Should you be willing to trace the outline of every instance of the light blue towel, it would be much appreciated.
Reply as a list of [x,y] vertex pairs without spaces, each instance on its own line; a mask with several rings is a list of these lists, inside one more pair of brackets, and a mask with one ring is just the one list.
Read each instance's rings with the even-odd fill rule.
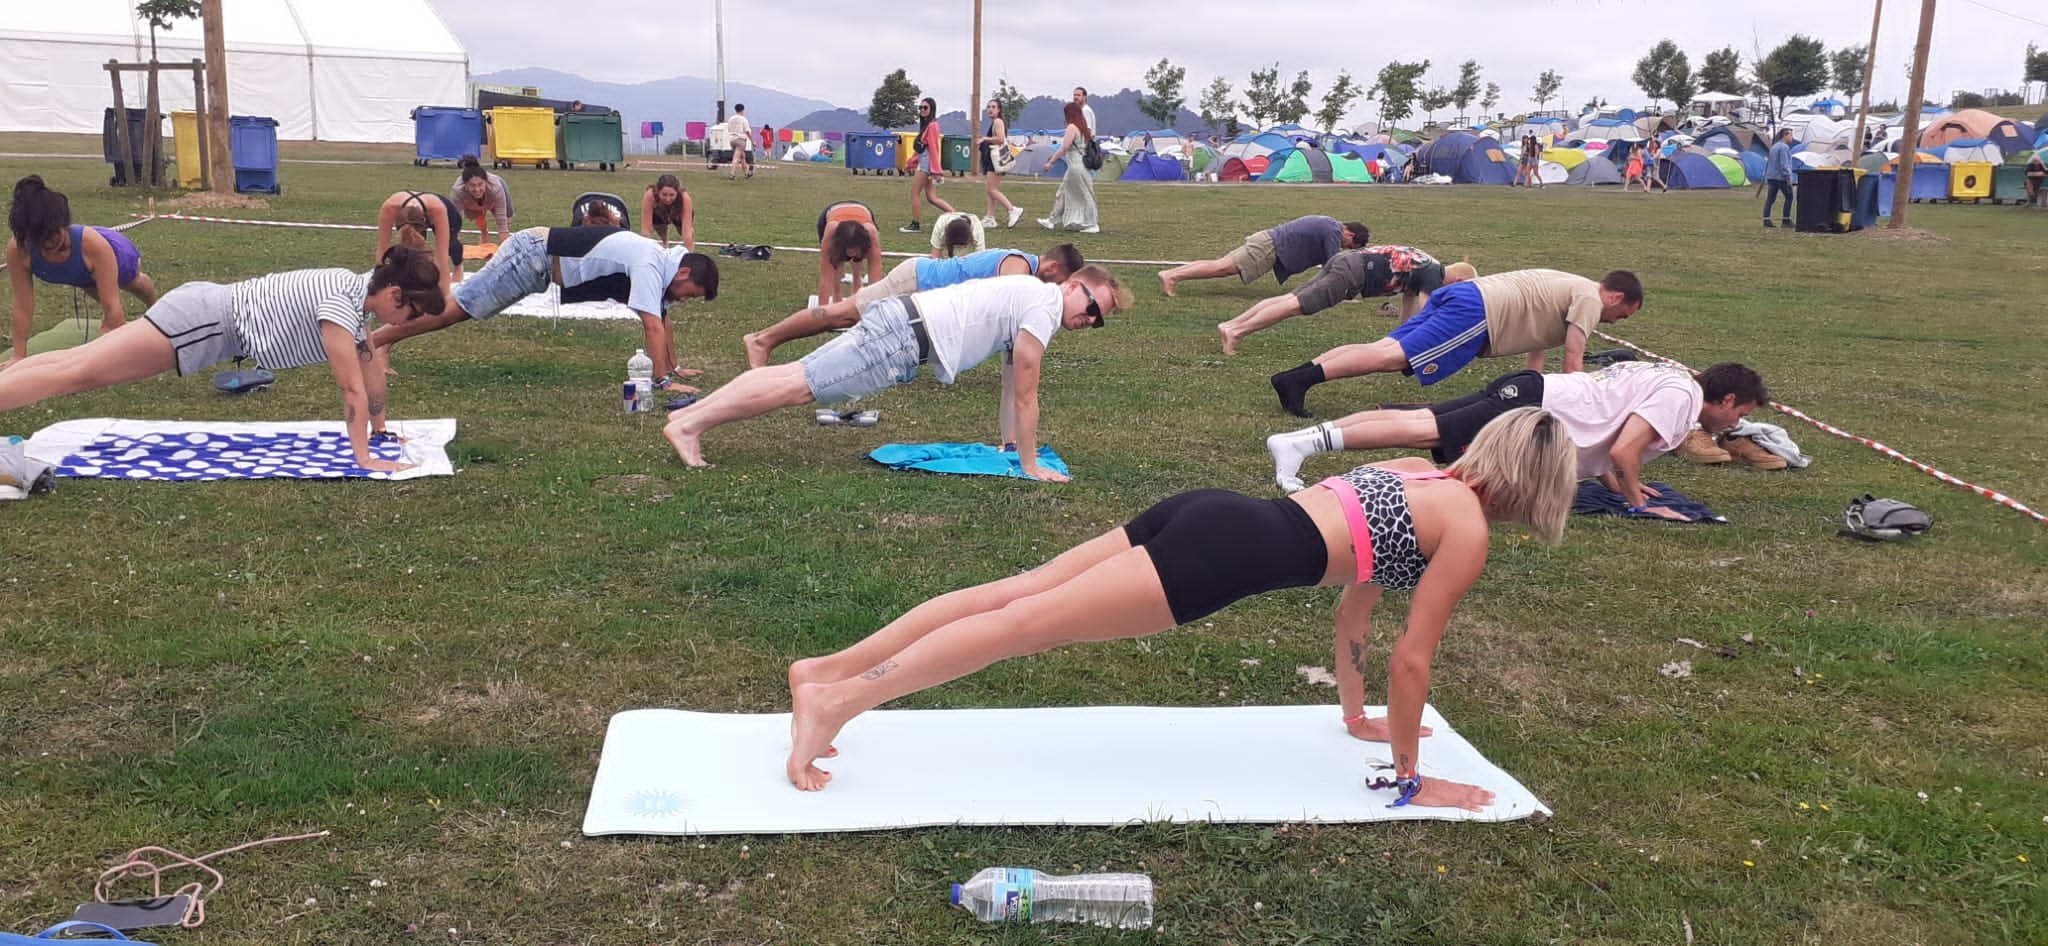
[[[1022,471],[1018,455],[1014,450],[1006,451],[981,443],[929,443],[925,444],[886,444],[869,453],[871,459],[897,470],[914,470],[965,475],[1003,476],[1030,479]],[[1072,475],[1065,463],[1049,446],[1039,445],[1037,456],[1039,466],[1066,475]]]

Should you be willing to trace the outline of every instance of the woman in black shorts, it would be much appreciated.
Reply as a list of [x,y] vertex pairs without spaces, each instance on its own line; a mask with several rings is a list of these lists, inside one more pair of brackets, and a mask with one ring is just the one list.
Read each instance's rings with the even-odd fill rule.
[[460,234],[461,215],[453,200],[443,195],[407,190],[394,193],[379,206],[378,243],[374,259],[381,260],[396,236],[398,245],[424,250],[431,249],[433,258],[440,270],[443,287],[462,280],[464,257]]
[[[816,305],[822,306],[850,297],[861,288],[882,279],[882,247],[871,209],[858,201],[839,201],[827,206],[819,216],[817,230],[820,241],[820,279]],[[852,291],[842,290],[841,270],[850,270]]]
[[1006,124],[998,100],[990,99],[985,108],[986,125],[984,135],[977,140],[980,170],[984,179],[987,201],[986,214],[982,222],[985,228],[993,228],[999,225],[995,207],[1000,203],[1006,210],[1006,218],[1000,225],[1013,229],[1025,212],[1009,200],[999,187],[1006,172],[997,170],[996,159],[998,153],[1007,155],[1008,151]]
[[[1491,793],[1472,785],[1417,777],[1417,746],[1431,663],[1449,615],[1486,565],[1489,522],[1518,521],[1549,543],[1560,539],[1574,489],[1576,452],[1562,422],[1539,408],[1509,412],[1485,430],[1458,463],[1443,471],[1418,458],[1362,466],[1280,499],[1260,499],[1222,490],[1200,490],[1168,498],[1124,525],[1072,549],[1033,571],[933,598],[859,643],[832,655],[798,661],[790,667],[793,749],[786,763],[786,776],[802,790],[820,790],[832,776],[814,763],[837,754],[830,744],[847,721],[881,703],[964,676],[999,660],[1082,641],[1144,637],[1209,615],[1238,599],[1281,588],[1344,586],[1336,612],[1335,649],[1342,723],[1358,739],[1391,742],[1400,796],[1396,803],[1480,809],[1491,802]],[[1406,631],[1391,647],[1387,717],[1366,718],[1363,674],[1372,607],[1386,590],[1413,591]]]

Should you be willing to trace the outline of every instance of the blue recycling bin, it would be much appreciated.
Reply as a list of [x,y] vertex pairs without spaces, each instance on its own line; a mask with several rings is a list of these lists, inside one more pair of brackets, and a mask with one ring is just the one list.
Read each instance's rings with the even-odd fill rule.
[[1880,206],[1880,175],[1872,173],[1863,173],[1857,176],[1851,214],[1850,230],[1857,230],[1874,227],[1878,219],[1889,215],[1889,205]]
[[1950,166],[1944,163],[1915,162],[1910,183],[1909,200],[1916,202],[1923,201],[1947,201],[1950,190]]
[[1876,193],[1875,200],[1877,206],[1876,217],[1889,217],[1894,199],[1896,183],[1896,171],[1886,171],[1877,176]]
[[277,121],[273,118],[253,116],[230,116],[230,148],[237,193],[259,193],[278,194],[280,190],[278,179]]
[[855,174],[865,171],[884,172],[896,169],[897,140],[894,134],[884,132],[867,134],[848,133],[845,137],[844,150],[846,166]]
[[481,154],[485,133],[483,116],[480,110],[466,108],[419,106],[411,112],[415,124],[416,166],[426,166],[428,162],[437,160],[456,161],[465,156]]

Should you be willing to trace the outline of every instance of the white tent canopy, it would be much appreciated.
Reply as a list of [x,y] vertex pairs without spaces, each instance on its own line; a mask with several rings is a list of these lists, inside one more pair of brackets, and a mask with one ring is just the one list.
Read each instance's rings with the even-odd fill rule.
[[[276,118],[281,139],[377,142],[412,141],[411,108],[420,105],[458,106],[467,103],[468,61],[465,50],[424,0],[223,0],[231,113]],[[149,56],[149,27],[125,0],[66,0],[60,3],[6,2],[0,6],[0,131],[101,132],[104,110],[112,105],[111,82],[103,66],[107,61],[142,62]],[[159,61],[183,63],[203,57],[203,30],[198,20],[182,20],[156,34]],[[165,73],[159,92],[164,112],[194,107],[189,72]],[[139,108],[145,101],[145,79],[132,72],[122,80],[125,105]]]

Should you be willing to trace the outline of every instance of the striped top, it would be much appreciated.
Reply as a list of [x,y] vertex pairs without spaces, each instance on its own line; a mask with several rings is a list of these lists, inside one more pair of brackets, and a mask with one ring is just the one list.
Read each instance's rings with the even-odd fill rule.
[[232,323],[249,358],[268,369],[281,370],[328,361],[321,334],[321,323],[333,323],[349,331],[360,342],[365,340],[365,303],[370,275],[341,268],[290,270],[232,284]]

